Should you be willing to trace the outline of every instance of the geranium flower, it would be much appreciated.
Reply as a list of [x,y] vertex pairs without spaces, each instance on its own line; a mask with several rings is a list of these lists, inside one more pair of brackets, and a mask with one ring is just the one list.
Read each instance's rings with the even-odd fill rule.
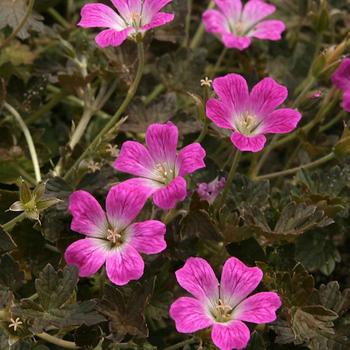
[[94,197],[86,191],[78,190],[69,197],[69,210],[73,217],[71,225],[72,230],[86,235],[85,239],[78,240],[69,246],[65,253],[65,259],[68,265],[76,265],[79,269],[79,275],[83,277],[93,276],[105,263],[108,278],[117,285],[125,285],[131,280],[137,280],[143,275],[144,263],[140,253],[153,254],[163,251],[166,247],[164,237],[166,229],[164,223],[154,220],[132,223],[143,207],[147,199],[145,193],[134,187],[124,184],[112,187],[106,198],[106,214]]
[[345,58],[337,69],[332,76],[332,81],[335,86],[343,92],[342,107],[345,111],[350,112],[350,58]]
[[173,123],[169,122],[165,124],[153,124],[148,127],[145,137],[147,148],[138,142],[128,141],[123,143],[119,156],[113,165],[117,170],[140,177],[128,180],[126,182],[144,189],[149,196],[153,195],[153,202],[159,207],[163,209],[169,209],[175,207],[177,201],[183,201],[187,195],[187,188],[185,175],[192,173],[198,169],[205,167],[204,158],[206,153],[199,143],[194,143],[185,147],[177,153],[178,135],[178,129]]
[[250,268],[236,258],[232,257],[224,263],[220,285],[214,272],[206,260],[199,258],[189,258],[183,267],[176,272],[176,278],[181,287],[190,293],[193,297],[180,297],[170,306],[170,316],[175,321],[177,331],[181,333],[193,333],[211,326],[211,336],[214,343],[221,350],[244,349],[250,338],[250,331],[243,321],[260,324],[274,321],[276,317],[276,311],[281,305],[281,300],[275,292],[263,292],[248,296],[259,284],[263,276],[262,271],[256,267]]
[[213,203],[217,197],[224,188],[225,184],[226,181],[224,177],[216,177],[214,180],[209,183],[201,183],[197,185],[197,192],[201,200],[206,200],[209,204],[213,204]]
[[273,133],[288,133],[295,129],[302,115],[295,109],[286,108],[275,109],[285,101],[288,95],[287,88],[279,84],[271,78],[265,78],[255,85],[249,95],[247,83],[245,79],[240,75],[236,74],[229,74],[225,76],[215,79],[213,83],[213,88],[220,99],[209,99],[206,106],[206,112],[208,117],[219,127],[233,130],[231,141],[239,150],[257,152],[263,149],[266,141],[264,134]]
[[262,20],[276,11],[276,7],[261,0],[249,0],[243,8],[241,0],[214,0],[219,10],[211,9],[205,11],[203,15],[203,21],[206,31],[214,34],[218,36],[227,48],[234,48],[243,50],[250,46],[253,37],[264,40],[280,40],[282,32],[285,30],[285,24],[279,20]]
[[95,40],[98,45],[103,48],[109,46],[119,46],[129,37],[134,37],[139,33],[143,34],[146,31],[170,22],[174,19],[174,14],[159,12],[162,8],[173,0],[111,0],[118,11],[118,13],[111,8],[103,4],[97,3],[93,3],[84,5],[81,11],[81,20],[78,25],[85,28],[107,28],[97,35]]

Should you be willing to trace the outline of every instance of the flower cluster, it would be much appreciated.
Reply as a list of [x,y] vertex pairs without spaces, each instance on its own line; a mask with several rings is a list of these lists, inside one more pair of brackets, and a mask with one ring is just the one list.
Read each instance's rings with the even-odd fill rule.
[[345,111],[350,112],[350,58],[345,58],[340,65],[333,75],[332,77],[332,81],[335,86],[343,92],[343,94],[342,107]]

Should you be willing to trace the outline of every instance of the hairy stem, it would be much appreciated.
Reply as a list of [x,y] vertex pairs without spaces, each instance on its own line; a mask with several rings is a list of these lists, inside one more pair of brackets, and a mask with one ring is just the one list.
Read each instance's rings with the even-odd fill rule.
[[35,177],[38,184],[41,180],[41,176],[39,163],[37,154],[33,140],[29,130],[27,126],[24,121],[20,115],[11,105],[6,102],[4,104],[4,108],[8,110],[18,123],[25,137],[29,150],[31,157],[35,175]]
[[68,341],[58,338],[47,333],[43,332],[35,335],[45,341],[50,343],[61,347],[67,349],[80,349],[80,347],[78,346],[73,342]]
[[300,170],[309,169],[317,167],[335,158],[335,156],[334,152],[332,152],[328,154],[315,161],[289,169],[281,171],[254,177],[253,178],[254,181],[265,180],[275,178],[277,177],[290,175],[295,173],[299,171]]
[[137,91],[139,85],[143,74],[145,60],[144,57],[144,50],[143,43],[139,41],[138,46],[138,67],[136,75],[134,80],[128,91],[126,96],[124,100],[120,106],[117,111],[109,121],[96,136],[81,155],[75,162],[65,175],[64,178],[68,179],[81,162],[89,153],[93,149],[100,143],[103,138],[115,125],[119,120],[121,116],[124,112],[135,95]]
[[0,44],[0,49],[4,48],[12,39],[16,37],[16,36],[21,30],[26,23],[32,12],[34,5],[35,0],[30,0],[28,5],[27,10],[24,16],[18,25],[11,34],[10,36],[6,38],[2,44]]

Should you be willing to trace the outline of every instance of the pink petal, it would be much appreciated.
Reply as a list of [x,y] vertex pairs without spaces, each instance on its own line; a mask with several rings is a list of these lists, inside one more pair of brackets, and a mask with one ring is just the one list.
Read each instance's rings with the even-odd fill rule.
[[344,110],[348,112],[350,112],[350,91],[343,94],[342,104],[341,105]]
[[215,92],[218,96],[220,100],[225,106],[227,111],[231,112],[227,118],[233,122],[234,115],[246,109],[246,105],[249,98],[248,86],[246,81],[241,75],[235,74],[228,74],[223,77],[218,78],[214,79],[213,83],[213,87]]
[[180,297],[171,305],[169,313],[171,318],[175,321],[176,326],[176,330],[181,333],[193,333],[202,329],[204,329],[212,325],[213,321],[207,316],[204,306],[199,300],[189,297]]
[[232,113],[230,110],[228,105],[216,99],[210,99],[207,101],[206,108],[206,113],[207,117],[219,127],[228,129],[232,129],[233,127],[233,122]]
[[119,171],[127,173],[138,176],[146,177],[150,177],[154,176],[152,172],[155,165],[154,161],[146,148],[141,144],[137,142],[133,141],[127,141],[123,143],[120,153],[113,166]]
[[286,108],[284,109],[279,109],[274,111],[263,120],[261,131],[265,133],[286,133],[290,132],[296,128],[298,123],[301,118],[301,114],[297,110],[293,109]]
[[277,317],[276,310],[279,309],[282,304],[280,297],[276,293],[272,292],[262,292],[251,296],[244,300],[238,305],[234,311],[234,318],[243,321],[255,323],[259,324],[262,323],[267,323],[275,321]]
[[220,8],[221,12],[231,21],[235,22],[239,20],[241,16],[242,6],[241,0],[215,0],[216,5]]
[[163,187],[167,186],[161,183],[160,182],[145,178],[132,178],[123,182],[123,184],[126,184],[133,187],[138,187],[140,191],[142,191],[147,194],[147,197],[149,197],[153,194],[160,189],[165,188]]
[[207,32],[212,33],[218,33],[222,34],[231,32],[226,18],[221,12],[211,9],[210,10],[206,10],[203,14],[202,18],[204,27]]
[[144,206],[147,200],[148,196],[146,191],[143,191],[138,187],[133,186],[127,183],[122,183],[111,188],[108,193],[106,200],[106,210],[109,223],[115,228],[121,230],[128,226],[137,216]]
[[277,83],[274,79],[270,78],[265,78],[254,86],[251,92],[250,97],[251,108],[258,116],[262,117],[266,114],[270,113],[285,101],[288,95],[288,91],[287,88]]
[[143,275],[144,269],[144,263],[142,258],[135,248],[127,244],[123,246],[110,252],[107,257],[106,262],[106,269],[107,275],[111,282],[117,285],[121,286],[126,284],[132,280],[138,280]]
[[71,224],[71,229],[77,232],[98,237],[104,237],[108,226],[105,213],[95,198],[89,193],[85,191],[80,190],[72,193],[69,198],[69,206],[68,208],[73,217]]
[[260,0],[249,0],[244,7],[242,14],[242,19],[241,19],[246,25],[248,27],[256,23],[261,21],[261,20],[275,12],[276,8],[274,5],[268,4],[264,2],[266,1]]
[[231,137],[231,140],[234,145],[241,151],[259,152],[263,149],[266,142],[266,137],[263,135],[247,136],[243,135],[238,132],[234,132]]
[[254,291],[259,284],[263,276],[262,271],[257,267],[249,267],[235,257],[231,257],[225,262],[222,273],[220,287],[220,294],[226,304],[228,304],[234,307],[241,301],[245,298],[253,291]]
[[206,154],[205,150],[202,147],[199,143],[193,143],[183,148],[179,153],[176,160],[176,166],[179,170],[179,176],[184,176],[192,173],[198,169],[205,167],[204,158]]
[[175,207],[178,201],[182,201],[186,198],[187,194],[187,186],[186,181],[182,176],[178,176],[167,185],[160,189],[156,191],[153,195],[153,200],[154,204],[161,208],[165,210],[170,209]]
[[173,14],[166,13],[162,12],[159,12],[159,13],[153,16],[149,23],[141,27],[141,30],[145,31],[154,28],[164,25],[174,20],[175,15]]
[[86,239],[79,240],[69,245],[65,252],[64,257],[68,265],[74,265],[78,267],[79,271],[79,276],[84,277],[88,277],[93,275],[101,268],[105,261],[108,253],[107,249],[103,245],[103,240],[90,238],[84,238]]
[[107,46],[112,46],[116,47],[121,45],[127,38],[129,33],[132,29],[133,28],[126,28],[126,29],[119,31],[117,31],[113,29],[107,29],[101,32],[96,36],[95,40],[98,46],[102,48],[109,47]]
[[282,37],[282,33],[285,29],[286,27],[284,23],[284,22],[277,20],[267,20],[257,24],[253,31],[249,33],[249,36],[253,36],[259,39],[274,40],[280,40]]
[[227,33],[222,36],[222,40],[224,44],[227,48],[235,48],[241,51],[246,49],[247,48],[251,45],[251,40],[252,39],[247,36],[237,36],[231,33]]
[[124,0],[111,0],[113,4],[124,19],[127,20],[130,18],[130,11],[128,3],[128,1]]
[[171,2],[173,1],[171,0],[145,0],[143,6],[143,8],[142,15],[145,21],[147,22],[151,21],[154,16],[164,7]]
[[162,222],[155,220],[149,220],[147,221],[139,222],[131,225],[128,229],[128,234],[130,234],[130,243],[138,252],[148,254],[154,254],[159,253],[166,248],[166,243],[164,238],[166,231],[166,226]]
[[142,4],[143,0],[127,0],[129,8],[131,14],[134,13],[141,14],[142,10]]
[[332,76],[332,81],[335,86],[341,90],[344,91],[350,90],[350,58],[345,58],[339,66]]
[[88,4],[84,5],[81,11],[81,19],[78,25],[85,28],[93,27],[112,28],[119,31],[125,28],[125,24],[120,16],[114,11],[109,7],[103,4],[95,3],[91,3],[93,4]]
[[178,129],[172,122],[168,122],[164,124],[153,124],[149,126],[146,132],[146,142],[149,152],[156,163],[161,163],[165,162],[169,164],[173,164],[175,163],[177,143],[178,143]]
[[239,321],[232,321],[228,323],[217,323],[213,325],[211,336],[214,344],[221,350],[244,349],[247,345],[249,341],[250,337],[250,332],[247,326],[243,322]]
[[176,271],[176,278],[181,287],[190,293],[198,299],[203,301],[212,300],[214,306],[219,296],[218,281],[212,268],[205,259],[195,257],[187,258],[185,265],[183,267]]

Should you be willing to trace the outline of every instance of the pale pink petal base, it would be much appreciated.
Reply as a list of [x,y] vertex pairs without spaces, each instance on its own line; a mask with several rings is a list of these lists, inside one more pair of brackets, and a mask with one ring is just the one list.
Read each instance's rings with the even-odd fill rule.
[[250,137],[243,135],[238,132],[234,132],[231,137],[231,140],[234,145],[241,151],[259,152],[263,149],[266,142],[266,137],[263,135],[250,136]]
[[190,257],[186,262],[184,266],[180,269],[176,271],[176,276],[177,280],[181,287],[185,289],[199,300],[216,299],[218,298],[218,283],[217,279],[213,270],[209,264],[205,259],[200,258],[196,258]]
[[144,262],[142,258],[138,252],[130,245],[126,244],[118,249],[109,252],[106,261],[106,270],[108,278],[115,284],[120,286],[125,285],[132,280],[138,280],[143,275],[144,269]]
[[213,325],[211,336],[214,344],[221,350],[244,349],[247,345],[250,338],[250,332],[247,326],[243,322],[239,321],[232,321],[225,324],[218,323]]
[[206,314],[202,304],[199,300],[189,297],[182,297],[178,299],[171,305],[169,313],[171,317],[175,322],[177,331],[181,333],[192,333],[208,327],[214,323]]

